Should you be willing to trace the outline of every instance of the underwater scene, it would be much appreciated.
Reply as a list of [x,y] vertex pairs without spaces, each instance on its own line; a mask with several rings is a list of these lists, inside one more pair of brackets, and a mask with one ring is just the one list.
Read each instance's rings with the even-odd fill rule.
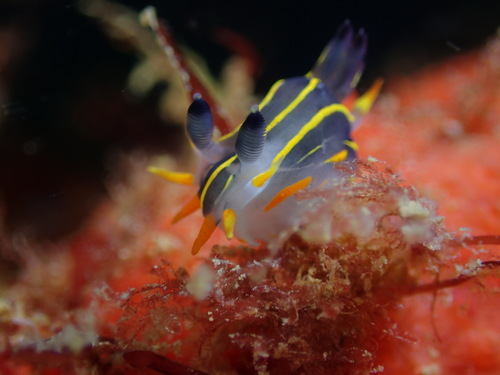
[[315,0],[307,3],[250,2],[228,3],[123,0],[33,1],[5,0],[0,6],[0,375],[135,374],[339,374],[491,375],[500,373],[500,5],[492,2],[323,2]]

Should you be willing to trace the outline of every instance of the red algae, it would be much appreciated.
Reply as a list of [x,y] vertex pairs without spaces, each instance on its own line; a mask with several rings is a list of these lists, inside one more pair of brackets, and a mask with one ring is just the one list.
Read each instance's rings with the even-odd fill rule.
[[400,172],[425,195],[439,202],[440,210],[450,229],[468,228],[475,234],[497,234],[500,210],[494,202],[500,193],[500,170],[497,165],[500,158],[498,119],[500,115],[500,94],[495,84],[500,78],[500,40],[498,37],[491,40],[482,51],[458,57],[452,61],[433,66],[410,77],[399,78],[388,82],[386,95],[382,96],[373,112],[354,135],[361,146],[360,157],[373,156],[388,163]]
[[[425,199],[419,198],[411,187],[402,187],[400,179],[388,168],[368,162],[360,162],[345,167],[353,175],[334,189],[317,193],[325,196],[325,204],[314,213],[316,220],[306,221],[299,234],[292,235],[273,257],[268,249],[262,248],[215,246],[204,266],[198,268],[191,277],[181,269],[176,271],[169,265],[157,268],[160,282],[135,291],[123,303],[125,313],[118,325],[117,338],[123,348],[155,348],[155,352],[183,362],[209,373],[260,373],[361,374],[383,370],[375,360],[380,339],[390,337],[396,341],[397,326],[388,313],[396,308],[401,298],[427,273],[434,276],[437,259],[434,255],[448,238],[440,224],[441,219]],[[402,228],[409,228],[417,233],[425,232],[425,236],[417,239]],[[209,285],[209,289],[200,295],[194,285]],[[323,238],[318,235],[318,222],[322,227]],[[327,217],[339,217],[340,220],[322,220]],[[341,219],[349,211],[349,219]],[[304,239],[313,236],[314,241]]]
[[[496,201],[500,193],[498,133],[498,110],[500,106],[500,96],[494,84],[500,74],[499,41],[496,37],[481,51],[429,69],[415,77],[395,81],[365,125],[355,135],[362,146],[361,153],[370,154],[389,162],[423,193],[439,202],[439,209],[448,228],[461,232],[467,239],[467,233],[480,234],[498,234],[500,212]],[[391,314],[403,330],[412,333],[416,343],[395,348],[382,341],[380,355],[387,373],[463,374],[491,374],[499,372],[497,343],[500,330],[500,320],[495,312],[500,308],[500,302],[493,292],[498,289],[498,280],[482,276],[479,283],[470,282],[429,295],[411,296],[403,299],[403,309]],[[442,278],[448,276],[453,278],[456,272],[473,271],[482,260],[498,260],[498,248],[484,245],[475,250],[470,248],[450,250],[450,260],[440,265]],[[379,143],[376,139],[386,139],[386,144]],[[401,350],[406,354],[399,361]]]

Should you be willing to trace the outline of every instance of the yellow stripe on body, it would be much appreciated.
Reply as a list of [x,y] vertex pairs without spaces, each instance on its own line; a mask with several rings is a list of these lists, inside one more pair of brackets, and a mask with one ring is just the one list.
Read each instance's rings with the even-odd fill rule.
[[236,160],[237,157],[238,156],[234,155],[216,168],[210,176],[204,186],[200,195],[200,204],[202,208],[204,204],[204,201],[207,191],[211,184],[221,171],[226,168],[230,165]]
[[223,193],[229,186],[234,177],[234,175],[230,175],[226,181],[226,182],[221,193]]
[[289,105],[276,116],[273,119],[266,127],[266,132],[268,132],[274,128],[280,122],[292,111],[307,97],[307,95],[315,89],[321,81],[320,79],[316,78],[312,78],[309,83],[297,96]]
[[279,80],[274,84],[273,85],[267,94],[261,102],[258,107],[260,112],[274,97],[279,88],[283,85],[285,80],[281,79],[282,80]]
[[316,66],[322,65],[326,58],[326,57],[330,51],[331,49],[332,48],[327,46],[322,52],[316,63]]
[[[266,127],[266,132],[268,132],[273,128],[281,121],[294,109],[303,101],[310,92],[314,90],[321,81],[320,79],[316,78],[310,78],[310,82],[295,98],[289,105],[276,116],[273,119]],[[279,88],[282,86],[285,81],[283,79],[278,81],[272,86],[270,90],[266,96],[259,105],[259,111],[261,111],[274,97]],[[239,126],[229,133],[219,138],[218,142],[224,141],[234,135],[240,130],[241,124]]]
[[255,187],[261,187],[278,169],[281,163],[286,156],[308,133],[314,129],[328,116],[336,112],[341,112],[352,122],[354,118],[347,108],[343,104],[336,103],[325,107],[320,110],[313,116],[311,120],[304,125],[299,131],[274,158],[269,169],[253,178],[252,183]]
[[[278,90],[283,84],[285,80],[283,79],[282,79],[276,82],[275,82],[267,94],[258,106],[260,111],[273,99],[275,95]],[[217,142],[220,142],[225,140],[231,137],[236,134],[239,130],[242,124],[240,124],[234,129],[230,132],[220,137]]]
[[302,157],[295,163],[296,165],[299,164],[309,156],[313,154],[315,152],[322,148],[322,145],[319,145],[317,146],[311,150],[306,154]]
[[219,143],[231,137],[236,134],[239,130],[242,124],[240,124],[234,129],[230,132],[218,138],[217,142],[220,142]]

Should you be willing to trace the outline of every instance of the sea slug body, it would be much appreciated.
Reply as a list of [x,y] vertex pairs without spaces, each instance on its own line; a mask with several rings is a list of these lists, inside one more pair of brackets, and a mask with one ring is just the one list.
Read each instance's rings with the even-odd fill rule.
[[176,217],[176,221],[201,207],[205,220],[192,249],[196,254],[217,226],[221,226],[228,238],[235,237],[251,245],[269,241],[287,228],[296,225],[302,214],[318,203],[318,199],[297,199],[293,196],[301,190],[327,186],[340,176],[334,164],[355,159],[358,146],[351,138],[351,131],[359,122],[359,118],[370,109],[381,88],[381,81],[377,81],[364,95],[358,98],[350,110],[343,102],[355,86],[363,70],[367,41],[364,31],[354,32],[349,22],[345,22],[324,51],[311,71],[304,76],[285,79],[276,82],[258,106],[254,106],[248,116],[238,128],[216,140],[213,139],[214,125],[210,106],[199,94],[195,94],[187,116],[187,133],[200,161],[197,175],[169,172],[153,167],[149,170],[173,181],[188,184],[200,183],[198,195],[186,205]]

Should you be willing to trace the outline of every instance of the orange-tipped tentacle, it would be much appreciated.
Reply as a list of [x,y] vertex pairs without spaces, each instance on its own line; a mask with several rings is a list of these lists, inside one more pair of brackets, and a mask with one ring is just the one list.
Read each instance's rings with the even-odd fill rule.
[[208,240],[216,228],[217,226],[215,219],[212,214],[208,214],[205,218],[197,237],[194,242],[192,248],[192,254],[195,255],[199,252],[201,248]]
[[300,190],[305,188],[312,182],[312,177],[309,176],[293,184],[286,187],[279,192],[269,203],[265,208],[263,212],[266,212],[277,206],[277,205],[281,203],[289,197],[293,195]]
[[168,171],[158,167],[152,166],[147,167],[148,172],[155,174],[169,181],[185,185],[194,186],[194,175],[190,173],[176,172]]
[[370,110],[379,94],[383,85],[384,81],[383,79],[379,78],[372,85],[365,93],[354,102],[352,113],[356,116],[362,116],[366,114]]
[[188,201],[174,217],[171,224],[175,224],[184,218],[188,216],[200,208],[200,200],[197,194],[192,199]]
[[339,152],[335,154],[324,162],[325,163],[330,163],[328,162],[334,163],[343,161],[347,158],[348,154],[348,150],[344,149]]

